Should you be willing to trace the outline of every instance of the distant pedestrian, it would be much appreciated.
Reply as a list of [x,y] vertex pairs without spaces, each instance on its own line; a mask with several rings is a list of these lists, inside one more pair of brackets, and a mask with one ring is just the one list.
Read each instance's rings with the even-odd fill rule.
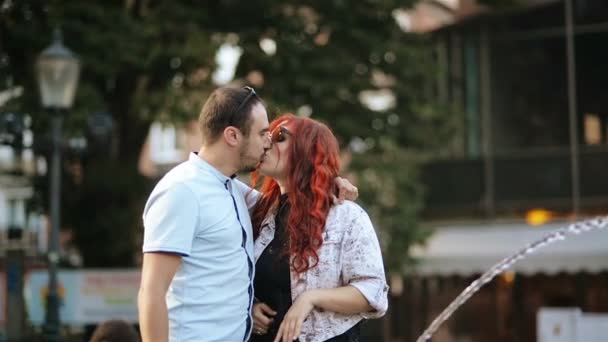
[[91,338],[90,342],[141,342],[138,333],[132,325],[122,320],[108,320],[101,323],[95,330]]

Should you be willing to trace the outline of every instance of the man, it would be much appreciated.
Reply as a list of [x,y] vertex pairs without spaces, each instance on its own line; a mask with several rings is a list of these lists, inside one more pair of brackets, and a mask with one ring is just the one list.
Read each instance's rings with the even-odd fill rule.
[[253,171],[270,145],[267,111],[252,88],[219,88],[212,93],[202,109],[199,120],[203,143],[198,155],[192,153],[187,161],[177,166],[163,177],[151,194],[144,210],[144,233],[142,277],[139,295],[139,315],[143,341],[246,341],[251,331],[250,311],[253,299],[253,236],[243,187],[235,184],[234,175],[237,171]]
[[[168,172],[152,191],[144,210],[144,233],[142,277],[138,299],[140,329],[143,341],[217,341],[228,342],[245,341],[250,337],[252,327],[251,310],[253,299],[253,235],[248,209],[255,201],[256,192],[248,195],[248,188],[234,178],[236,171],[253,171],[271,146],[268,130],[269,124],[266,109],[253,89],[246,87],[241,89],[219,88],[212,93],[203,107],[199,119],[203,142],[198,154],[192,153],[188,160]],[[341,190],[351,187],[350,183],[344,184],[338,179]]]

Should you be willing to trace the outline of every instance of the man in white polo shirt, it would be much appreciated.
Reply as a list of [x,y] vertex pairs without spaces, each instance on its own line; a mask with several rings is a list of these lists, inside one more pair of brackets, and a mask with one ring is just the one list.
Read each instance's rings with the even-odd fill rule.
[[[253,299],[253,236],[246,198],[246,186],[234,179],[236,171],[253,171],[270,145],[267,111],[252,87],[239,88],[219,88],[212,93],[202,109],[199,121],[204,142],[198,154],[192,153],[187,161],[177,166],[166,174],[151,193],[144,210],[144,232],[142,277],[138,301],[140,325],[143,341],[219,341],[224,342],[248,340],[252,327],[250,311]],[[255,194],[249,194],[251,204],[254,200]]]

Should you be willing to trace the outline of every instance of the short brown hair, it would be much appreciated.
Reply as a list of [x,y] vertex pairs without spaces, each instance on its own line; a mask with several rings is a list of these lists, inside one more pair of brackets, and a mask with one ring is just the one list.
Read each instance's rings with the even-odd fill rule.
[[199,118],[199,125],[202,135],[203,143],[207,144],[215,142],[223,132],[226,127],[231,126],[238,128],[245,136],[249,135],[252,121],[251,118],[251,109],[256,103],[261,103],[261,99],[255,94],[243,104],[253,90],[242,88],[221,87],[212,92],[202,108]]
[[139,342],[140,340],[139,336],[135,328],[125,321],[119,320],[108,320],[99,325],[95,330],[91,338],[90,342]]

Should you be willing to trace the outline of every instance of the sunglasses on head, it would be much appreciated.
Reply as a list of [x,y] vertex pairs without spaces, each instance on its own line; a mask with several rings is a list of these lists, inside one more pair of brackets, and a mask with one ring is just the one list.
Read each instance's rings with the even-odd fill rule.
[[280,126],[272,132],[271,137],[271,141],[273,144],[282,142],[286,140],[286,136],[288,135],[292,136],[292,134],[288,129],[283,126]]
[[234,117],[234,116],[242,110],[250,100],[252,97],[257,96],[256,92],[253,88],[249,86],[244,86],[243,89],[248,91],[248,93],[244,100],[240,103],[236,110],[232,113],[230,120],[231,125]]

